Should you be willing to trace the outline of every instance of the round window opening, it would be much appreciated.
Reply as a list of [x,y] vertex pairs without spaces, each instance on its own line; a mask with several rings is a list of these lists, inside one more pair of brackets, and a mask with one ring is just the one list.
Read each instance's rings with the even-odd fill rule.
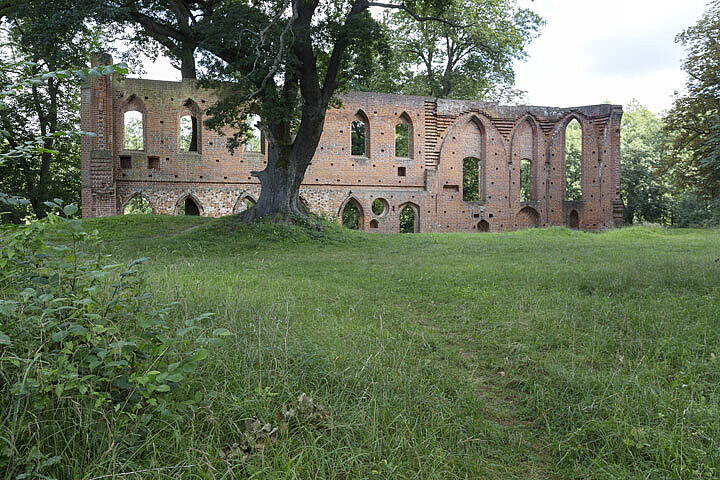
[[375,215],[378,216],[384,215],[388,209],[388,204],[386,200],[381,198],[376,198],[372,204],[372,210]]

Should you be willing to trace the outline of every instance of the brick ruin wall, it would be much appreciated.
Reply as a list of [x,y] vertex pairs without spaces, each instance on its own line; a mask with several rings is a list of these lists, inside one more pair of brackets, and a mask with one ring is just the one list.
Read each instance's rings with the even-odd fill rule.
[[[341,96],[342,107],[329,109],[321,139],[301,189],[301,199],[312,212],[337,220],[348,201],[359,206],[361,230],[389,233],[399,231],[401,209],[409,205],[415,213],[415,232],[505,231],[534,226],[571,226],[589,230],[611,228],[621,223],[623,206],[620,197],[620,125],[623,107],[607,104],[574,108],[556,108],[527,106],[507,107],[471,101],[448,100],[425,97],[356,92]],[[249,172],[264,169],[265,154],[242,151],[228,152],[226,138],[203,127],[203,111],[214,102],[212,92],[200,89],[190,80],[177,82],[105,77],[90,79],[82,89],[82,128],[97,134],[82,140],[82,211],[84,218],[122,214],[127,203],[138,194],[146,199],[156,214],[175,214],[188,196],[199,206],[200,215],[217,217],[238,212],[246,199],[257,200],[261,184]],[[565,128],[574,118],[582,125],[582,201],[565,201]],[[144,150],[125,152],[123,113],[138,109],[143,115]],[[191,104],[199,125],[198,152],[179,152],[179,117],[187,114]],[[479,158],[479,201],[463,202],[463,158]],[[360,116],[367,122],[367,148],[365,156],[351,156],[350,124]],[[409,157],[395,157],[395,127],[400,122],[409,124]],[[530,196],[523,201],[520,189],[520,159],[530,160]],[[379,197],[387,207],[381,215],[374,215],[371,204]]]

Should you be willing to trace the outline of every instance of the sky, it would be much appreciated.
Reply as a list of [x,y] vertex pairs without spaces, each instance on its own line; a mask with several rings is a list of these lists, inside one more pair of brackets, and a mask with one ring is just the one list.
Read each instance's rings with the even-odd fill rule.
[[534,0],[523,0],[522,4],[540,14],[547,22],[538,38],[529,45],[527,60],[515,64],[516,87],[527,92],[527,103],[534,105],[566,107],[601,103],[608,100],[615,104],[626,105],[635,98],[655,113],[659,113],[671,106],[674,90],[683,91],[686,77],[680,66],[685,54],[683,47],[674,43],[675,36],[683,30],[695,24],[705,10],[705,0]]
[[[547,21],[539,37],[529,45],[527,60],[515,62],[516,87],[527,92],[526,99],[528,104],[542,106],[571,107],[609,102],[624,105],[635,99],[657,114],[671,106],[673,93],[684,89],[685,75],[680,66],[685,53],[682,47],[674,42],[675,36],[686,28],[695,24],[705,10],[706,0],[519,0],[521,5],[533,9]],[[171,66],[167,59],[162,58],[154,63],[145,60],[146,78],[169,80],[180,80],[179,72]]]

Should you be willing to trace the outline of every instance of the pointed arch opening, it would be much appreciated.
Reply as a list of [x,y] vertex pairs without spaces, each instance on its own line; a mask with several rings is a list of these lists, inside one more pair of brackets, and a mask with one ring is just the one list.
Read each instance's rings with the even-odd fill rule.
[[180,215],[195,216],[199,216],[202,210],[202,207],[199,201],[191,195],[187,195],[178,202],[177,209],[177,214]]
[[574,117],[567,125],[565,129],[565,201],[582,201],[582,161],[583,139],[583,132],[581,123]]
[[311,211],[309,205],[307,201],[304,197],[300,196],[298,197],[299,203],[299,207],[306,213],[310,213]]
[[123,127],[122,131],[123,137],[122,142],[124,150],[133,151],[145,151],[145,106],[137,96],[133,94],[127,100],[124,105],[122,110],[123,114]]
[[264,153],[264,138],[262,132],[259,127],[262,118],[256,114],[252,114],[247,117],[246,121],[247,129],[245,139],[244,148],[244,152]]
[[409,159],[413,158],[413,138],[414,138],[412,121],[407,113],[403,112],[399,118],[399,122],[395,126],[395,158]]
[[419,209],[417,205],[410,203],[408,203],[403,206],[401,206],[399,216],[399,233],[415,233],[419,232]]
[[130,110],[123,113],[124,129],[124,137],[123,146],[124,150],[139,151],[144,150],[144,117],[141,111],[135,110]]
[[370,125],[368,117],[362,110],[358,110],[351,124],[351,155],[355,156],[370,157]]
[[[462,171],[462,187],[456,185],[452,186],[455,192],[461,191],[463,201],[470,202],[485,202],[486,181],[485,177],[486,149],[486,139],[485,128],[481,119],[475,115],[471,115],[459,120],[446,136],[446,139],[458,140],[460,144],[452,143],[454,151],[450,152],[444,142],[441,150],[446,152],[445,157],[440,161],[441,168],[449,170]],[[456,172],[446,172],[453,176]]]
[[233,208],[234,213],[239,213],[243,212],[247,210],[256,204],[256,200],[250,195],[242,195],[238,200],[235,205],[234,210]]
[[343,206],[341,213],[341,222],[344,227],[355,230],[363,230],[364,226],[364,217],[362,208],[358,201],[353,198],[349,198]]
[[153,213],[151,204],[145,197],[140,194],[135,194],[127,201],[123,209],[123,215],[140,214],[151,214]]
[[187,99],[183,104],[180,110],[179,133],[179,139],[178,144],[180,152],[200,152],[200,109],[196,102],[191,99]]
[[532,164],[531,160],[525,158],[520,160],[520,202],[531,202],[532,182],[532,176],[531,174]]

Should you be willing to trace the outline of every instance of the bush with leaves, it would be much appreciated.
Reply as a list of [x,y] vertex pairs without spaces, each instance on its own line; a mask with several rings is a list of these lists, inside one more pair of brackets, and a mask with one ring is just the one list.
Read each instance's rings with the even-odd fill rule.
[[[71,218],[79,209],[57,200],[46,204],[53,211],[47,218],[24,225],[3,225],[0,229],[0,411],[0,478],[42,478],[46,475],[69,478],[73,476],[63,463],[77,464],[79,451],[112,449],[119,442],[127,446],[126,455],[137,454],[124,439],[141,429],[152,430],[151,421],[155,417],[179,421],[203,403],[202,395],[190,390],[188,383],[213,346],[231,333],[223,328],[207,333],[202,326],[209,314],[187,319],[179,330],[169,323],[170,316],[176,314],[174,305],[157,305],[145,290],[138,267],[145,259],[136,260],[128,265],[106,263],[103,256],[86,254],[81,247],[96,238],[96,232],[85,231],[81,221]],[[69,429],[62,444],[50,439]],[[93,455],[84,455],[91,463]]]
[[679,195],[675,200],[672,210],[672,225],[678,227],[720,227],[720,196],[713,199],[708,199],[701,195],[691,192],[687,192]]

